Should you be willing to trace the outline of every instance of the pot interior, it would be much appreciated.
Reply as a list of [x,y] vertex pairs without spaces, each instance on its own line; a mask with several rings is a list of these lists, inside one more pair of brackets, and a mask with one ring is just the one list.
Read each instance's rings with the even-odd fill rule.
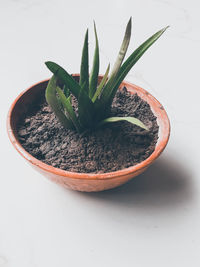
[[[10,124],[11,128],[16,139],[18,140],[17,131],[16,131],[19,121],[24,118],[26,113],[29,109],[34,107],[35,104],[44,101],[45,95],[45,90],[48,84],[48,80],[39,83],[31,87],[19,96],[14,105],[11,113]],[[157,118],[157,122],[159,127],[158,137],[158,141],[156,147],[160,145],[160,143],[164,141],[166,143],[169,137],[169,121],[166,113],[162,105],[151,95],[143,89],[137,86],[131,84],[127,82],[123,82],[119,88],[126,86],[127,90],[132,93],[136,93],[151,106],[152,111]],[[79,76],[75,74],[74,77],[78,82]],[[99,77],[99,83],[102,78],[103,77]]]

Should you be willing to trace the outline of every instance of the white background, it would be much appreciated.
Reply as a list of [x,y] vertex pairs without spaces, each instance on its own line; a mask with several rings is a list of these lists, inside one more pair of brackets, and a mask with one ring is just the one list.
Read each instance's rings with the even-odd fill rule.
[[[0,138],[1,142],[0,207],[0,267],[64,267],[68,266],[107,267],[135,266],[140,267],[150,266],[155,267],[200,266],[200,170],[199,166],[200,130],[199,88],[200,80],[200,5],[198,0],[124,0],[102,1],[20,0],[0,0],[0,105],[1,125]],[[172,129],[170,141],[164,153],[146,172],[120,188],[100,193],[82,193],[66,190],[52,183],[30,168],[12,147],[8,139],[5,128],[7,112],[12,102],[19,93],[31,85],[51,76],[43,61],[50,60],[60,63],[71,73],[79,72],[81,52],[85,30],[89,26],[91,59],[94,46],[93,19],[96,21],[101,51],[101,74],[109,62],[113,64],[121,42],[126,24],[131,15],[133,19],[133,32],[128,54],[149,36],[166,25],[171,26],[167,31],[133,68],[125,79],[143,87],[151,93],[164,105],[170,118]]]

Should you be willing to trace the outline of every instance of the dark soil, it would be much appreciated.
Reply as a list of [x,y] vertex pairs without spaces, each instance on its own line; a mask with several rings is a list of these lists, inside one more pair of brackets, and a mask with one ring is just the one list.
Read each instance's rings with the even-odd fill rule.
[[156,119],[151,110],[149,105],[136,94],[132,96],[125,88],[117,93],[112,108],[112,115],[119,116],[133,116],[139,119],[150,128],[149,132],[127,122],[120,122],[109,124],[100,129],[91,131],[82,135],[70,130],[64,129],[59,122],[50,108],[45,102],[30,107],[30,111],[20,123],[18,130],[19,139],[22,145],[31,155],[47,164],[51,165],[57,168],[74,172],[93,173],[101,173],[119,170],[132,166],[148,158],[154,150],[158,135],[158,127]]

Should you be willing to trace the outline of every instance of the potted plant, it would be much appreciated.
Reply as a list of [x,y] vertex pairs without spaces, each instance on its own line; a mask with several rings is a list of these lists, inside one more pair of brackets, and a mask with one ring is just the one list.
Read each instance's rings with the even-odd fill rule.
[[19,153],[37,170],[52,180],[68,188],[81,191],[99,191],[119,186],[142,172],[158,157],[165,147],[168,141],[170,130],[169,120],[162,105],[144,89],[124,81],[125,76],[144,53],[164,32],[167,27],[157,32],[141,45],[123,62],[129,43],[131,35],[131,18],[127,25],[120,51],[112,71],[109,76],[110,64],[104,75],[99,75],[99,46],[95,22],[94,27],[96,44],[92,69],[89,76],[88,57],[88,30],[86,31],[82,55],[80,74],[71,75],[64,69],[56,63],[48,61],[46,65],[53,74],[52,79],[43,81],[32,86],[19,95],[12,105],[8,114],[7,127],[10,140]]

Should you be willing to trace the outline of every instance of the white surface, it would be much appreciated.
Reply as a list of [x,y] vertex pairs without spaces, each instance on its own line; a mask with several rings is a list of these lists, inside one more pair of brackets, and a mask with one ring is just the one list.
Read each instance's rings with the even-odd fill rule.
[[[0,190],[0,267],[38,267],[42,266],[55,267],[73,266],[102,267],[147,267],[200,266],[199,252],[200,248],[200,184],[199,151],[200,146],[199,89],[200,36],[199,32],[200,24],[199,10],[200,5],[198,0],[158,0],[68,1],[50,0],[46,1],[32,0],[0,0],[0,54],[1,92],[0,102],[1,125],[1,167]],[[166,109],[171,121],[172,131],[170,141],[165,151],[157,162],[146,172],[120,188],[106,192],[94,194],[80,193],[66,190],[50,182],[29,167],[13,148],[8,140],[5,128],[7,111],[13,100],[22,90],[43,79],[50,77],[50,73],[42,62],[52,60],[65,66],[69,72],[79,72],[80,57],[85,29],[89,26],[91,51],[94,45],[92,21],[96,20],[101,50],[101,72],[104,72],[108,62],[113,63],[119,48],[126,23],[131,15],[133,16],[133,32],[129,52],[157,30],[169,24],[172,26],[164,35],[143,57],[135,66],[125,79],[143,87],[159,99]]]

